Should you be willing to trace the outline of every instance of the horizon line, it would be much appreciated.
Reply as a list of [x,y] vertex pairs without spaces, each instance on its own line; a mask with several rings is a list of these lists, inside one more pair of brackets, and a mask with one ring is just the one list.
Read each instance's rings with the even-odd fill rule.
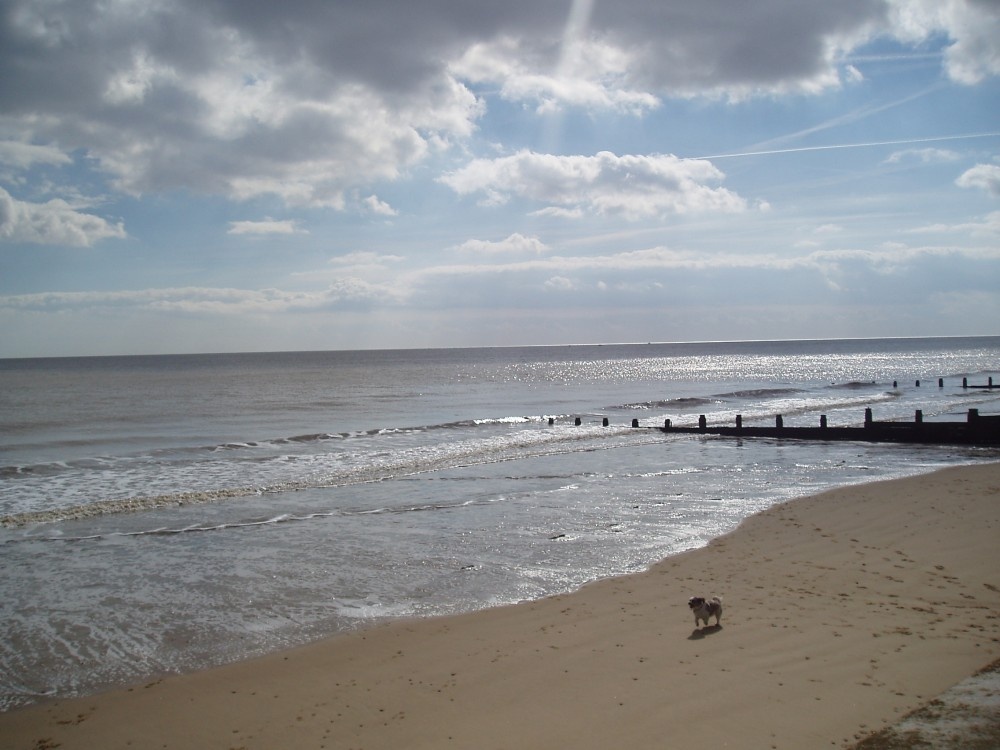
[[107,354],[59,354],[18,356],[0,355],[0,362],[19,360],[121,358],[138,357],[152,358],[169,357],[229,356],[334,353],[354,353],[473,350],[486,349],[611,347],[622,346],[668,346],[750,344],[848,342],[957,339],[966,338],[1000,338],[1000,334],[976,333],[955,334],[862,336],[840,336],[809,338],[796,337],[780,338],[719,339],[660,341],[620,341],[550,344],[510,344],[446,346],[383,347],[340,349],[278,349],[211,351],[142,352]]

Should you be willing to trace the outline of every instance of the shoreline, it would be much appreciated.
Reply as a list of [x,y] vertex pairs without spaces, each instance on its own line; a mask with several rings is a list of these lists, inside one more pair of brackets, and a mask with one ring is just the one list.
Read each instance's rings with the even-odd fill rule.
[[[703,547],[664,559],[643,573],[594,582],[571,594],[465,614],[385,623],[264,657],[80,698],[46,702],[0,714],[2,745],[11,748],[340,748],[663,747],[847,747],[890,724],[1000,657],[1000,573],[996,566],[1000,527],[1000,462],[947,468],[925,475],[840,488],[778,505],[745,520],[737,529]],[[721,626],[695,629],[686,598],[719,594],[726,603]]]

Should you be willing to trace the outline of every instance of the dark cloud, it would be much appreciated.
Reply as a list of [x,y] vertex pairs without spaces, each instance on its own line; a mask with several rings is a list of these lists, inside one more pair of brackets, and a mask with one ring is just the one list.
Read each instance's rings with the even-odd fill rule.
[[654,90],[690,92],[747,88],[793,88],[817,76],[823,76],[830,66],[829,54],[845,41],[862,33],[871,24],[885,20],[886,5],[879,0],[849,0],[834,3],[773,0],[745,3],[728,0],[703,0],[697,3],[635,3],[627,12],[621,13],[619,4],[597,3],[594,12],[594,27],[606,30],[621,45],[640,50],[641,62],[634,75]]

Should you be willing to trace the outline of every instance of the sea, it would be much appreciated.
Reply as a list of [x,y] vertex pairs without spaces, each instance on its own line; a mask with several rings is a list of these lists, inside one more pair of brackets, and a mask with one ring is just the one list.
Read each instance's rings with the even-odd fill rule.
[[998,449],[733,438],[662,432],[661,425],[733,424],[737,414],[748,425],[817,425],[824,414],[830,426],[861,425],[868,407],[876,420],[964,421],[970,408],[988,416],[1000,413],[1000,390],[977,387],[1000,378],[1000,336],[983,337],[222,354],[0,360],[0,711],[54,697],[83,695],[256,656],[388,620],[459,613],[565,593],[598,579],[640,571],[671,555],[702,546],[764,508],[828,488],[929,472],[941,467],[1000,460]]

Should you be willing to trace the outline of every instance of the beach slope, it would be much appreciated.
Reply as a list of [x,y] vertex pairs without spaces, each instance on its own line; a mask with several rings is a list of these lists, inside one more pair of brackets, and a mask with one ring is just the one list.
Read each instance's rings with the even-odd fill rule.
[[[795,748],[845,747],[888,724],[1000,657],[1000,463],[946,469],[930,475],[839,489],[777,506],[744,522],[737,530],[704,548],[667,559],[643,574],[597,582],[573,594],[459,616],[391,623],[259,659],[76,700],[55,701],[0,715],[0,744],[3,748],[82,750],[92,748],[243,748],[480,748]],[[725,601],[721,627],[696,628],[686,603],[690,595],[717,596]]]

